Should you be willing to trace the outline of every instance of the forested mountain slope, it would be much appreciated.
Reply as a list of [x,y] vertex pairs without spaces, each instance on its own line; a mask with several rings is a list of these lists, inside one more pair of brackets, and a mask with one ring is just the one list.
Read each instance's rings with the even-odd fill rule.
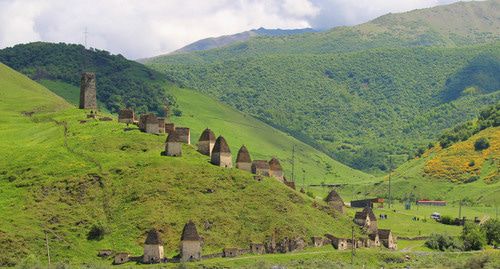
[[325,212],[313,208],[311,199],[275,180],[267,178],[261,182],[254,180],[251,174],[235,169],[225,169],[210,165],[207,157],[200,154],[191,146],[183,146],[183,156],[178,158],[161,156],[164,145],[165,137],[142,133],[117,122],[87,120],[85,111],[74,108],[48,90],[0,63],[0,111],[2,118],[0,125],[0,238],[0,250],[0,266],[13,265],[30,255],[35,260],[45,260],[45,232],[49,242],[52,262],[87,264],[101,263],[110,264],[109,260],[102,260],[96,256],[98,249],[110,249],[130,252],[134,255],[141,255],[146,232],[153,227],[159,229],[165,242],[165,253],[170,257],[178,253],[178,245],[183,225],[191,218],[197,225],[199,233],[204,237],[204,254],[211,253],[225,247],[247,247],[250,241],[262,241],[274,232],[281,236],[310,236],[333,232],[347,236],[350,232],[350,220],[342,217],[334,218]]

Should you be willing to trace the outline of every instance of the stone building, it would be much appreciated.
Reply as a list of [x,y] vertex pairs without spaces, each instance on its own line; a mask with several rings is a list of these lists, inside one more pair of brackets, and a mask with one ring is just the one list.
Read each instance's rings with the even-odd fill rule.
[[283,182],[284,180],[284,176],[282,167],[278,159],[274,157],[269,161],[269,175]]
[[238,169],[246,171],[251,172],[251,169],[252,163],[250,155],[246,147],[243,144],[239,150],[237,155],[236,162],[236,166]]
[[173,123],[165,123],[165,133],[169,134],[174,131],[175,131],[175,124]]
[[200,260],[201,258],[201,242],[202,242],[201,238],[198,234],[195,224],[190,220],[184,227],[183,232],[181,238],[181,262]]
[[129,253],[121,252],[122,253],[117,253],[114,258],[113,264],[117,265],[126,263],[126,262],[130,261],[130,257]]
[[118,122],[123,123],[129,124],[133,124],[135,121],[135,117],[134,110],[132,109],[128,109],[128,108],[126,109],[121,109],[119,112],[118,118]]
[[379,229],[378,232],[378,234],[380,242],[384,247],[394,250],[397,248],[396,240],[391,231],[392,230],[384,229]]
[[148,232],[145,242],[144,247],[143,263],[157,263],[164,262],[164,255],[163,242],[160,233],[155,229],[153,229]]
[[202,133],[199,139],[198,144],[198,150],[201,154],[209,156],[211,156],[211,153],[215,144],[216,137],[215,136],[214,132],[208,128],[206,128]]
[[263,160],[255,160],[252,162],[251,171],[252,173],[257,175],[264,176],[269,176],[269,164],[267,161]]
[[375,215],[370,207],[365,207],[362,212],[357,212],[355,213],[354,222],[365,229],[368,233],[372,233],[377,232],[378,229],[377,224],[377,220]]
[[82,109],[97,109],[96,90],[96,78],[95,73],[87,72],[83,72],[81,78],[80,93],[80,97],[79,108]]
[[264,244],[258,243],[251,243],[250,246],[250,250],[252,254],[257,254],[262,255],[260,254],[265,254],[265,248]]
[[344,250],[348,248],[349,247],[349,243],[347,242],[350,240],[344,238],[332,237],[331,239],[333,247],[338,250]]
[[240,255],[240,253],[239,249],[235,248],[224,248],[223,251],[223,257],[235,257]]
[[312,245],[315,247],[319,247],[323,246],[324,242],[324,241],[323,237],[321,237],[315,236],[311,238],[312,242]]
[[190,128],[184,127],[176,127],[175,130],[178,134],[182,142],[189,145],[190,143]]
[[232,157],[230,149],[224,137],[220,136],[219,136],[216,141],[212,151],[211,158],[211,163],[213,164],[221,167],[232,168]]
[[325,198],[325,202],[327,202],[327,204],[335,210],[341,213],[344,213],[344,203],[342,199],[338,193],[334,190],[331,190],[327,197]]
[[178,157],[182,156],[182,142],[177,132],[178,131],[174,131],[169,134],[166,140],[165,151],[164,155],[169,156]]
[[377,232],[369,234],[370,246],[371,247],[379,247],[381,245],[380,242],[379,236]]
[[151,113],[147,113],[149,114],[144,114],[140,116],[139,121],[139,129],[144,132],[149,133],[156,134],[160,134],[165,132],[165,127],[164,118],[158,118],[155,114]]

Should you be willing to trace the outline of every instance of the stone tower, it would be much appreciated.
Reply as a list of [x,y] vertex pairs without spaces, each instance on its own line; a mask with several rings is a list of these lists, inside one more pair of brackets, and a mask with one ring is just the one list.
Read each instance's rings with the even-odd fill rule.
[[228,168],[232,168],[232,157],[231,152],[227,143],[223,136],[219,136],[216,141],[212,151],[211,158],[211,163],[218,166]]
[[205,155],[210,156],[215,143],[215,135],[212,130],[211,130],[207,128],[203,132],[200,137],[198,143],[198,150],[201,154]]
[[143,262],[146,263],[159,263],[164,261],[164,255],[163,242],[159,233],[156,229],[151,229],[148,233],[145,243],[144,248]]
[[269,175],[281,181],[284,181],[283,169],[278,159],[273,157],[269,162]]
[[237,155],[236,162],[236,166],[238,169],[246,171],[251,172],[251,169],[252,163],[250,155],[246,147],[243,145],[239,150]]
[[184,227],[183,232],[181,238],[181,260],[182,262],[198,260],[201,259],[201,238],[198,234],[195,224],[190,220]]
[[96,90],[96,80],[95,73],[88,72],[84,72],[81,77],[80,100],[79,108],[82,109],[97,109]]
[[325,198],[325,202],[327,202],[330,207],[337,211],[341,213],[344,213],[344,203],[342,199],[338,193],[334,190],[331,190],[327,197]]
[[182,142],[177,131],[172,131],[168,136],[166,142],[165,153],[166,154],[164,155],[177,157],[182,156]]

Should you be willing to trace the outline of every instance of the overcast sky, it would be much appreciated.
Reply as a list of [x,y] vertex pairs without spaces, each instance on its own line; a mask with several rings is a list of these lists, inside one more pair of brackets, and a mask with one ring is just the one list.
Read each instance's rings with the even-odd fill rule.
[[84,29],[88,29],[87,45],[91,47],[108,50],[116,54],[120,53],[131,59],[153,56],[169,52],[202,38],[231,34],[261,27],[289,29],[311,27],[319,30],[341,25],[352,25],[364,22],[389,12],[398,12],[456,2],[456,0],[274,0],[103,0],[99,1],[55,0],[0,0],[0,48],[12,46],[16,44],[37,41],[84,43]]

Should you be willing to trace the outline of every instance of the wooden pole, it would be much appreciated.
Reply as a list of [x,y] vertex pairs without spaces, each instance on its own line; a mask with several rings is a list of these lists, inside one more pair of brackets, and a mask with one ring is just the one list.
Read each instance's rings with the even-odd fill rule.
[[48,268],[50,269],[51,265],[50,252],[49,247],[48,236],[46,231],[45,234],[46,244],[46,248],[48,259]]
[[389,177],[389,190],[388,188],[389,194],[389,208],[391,208],[392,203],[391,186],[392,167],[392,156],[389,156],[389,162],[390,160],[389,166],[390,164],[389,170],[390,168]]
[[354,254],[355,256],[354,250],[355,252],[354,247],[355,242],[354,239],[354,226],[352,226],[352,234],[351,241],[352,239],[351,244],[352,242],[351,247],[351,265],[353,268],[354,264]]

